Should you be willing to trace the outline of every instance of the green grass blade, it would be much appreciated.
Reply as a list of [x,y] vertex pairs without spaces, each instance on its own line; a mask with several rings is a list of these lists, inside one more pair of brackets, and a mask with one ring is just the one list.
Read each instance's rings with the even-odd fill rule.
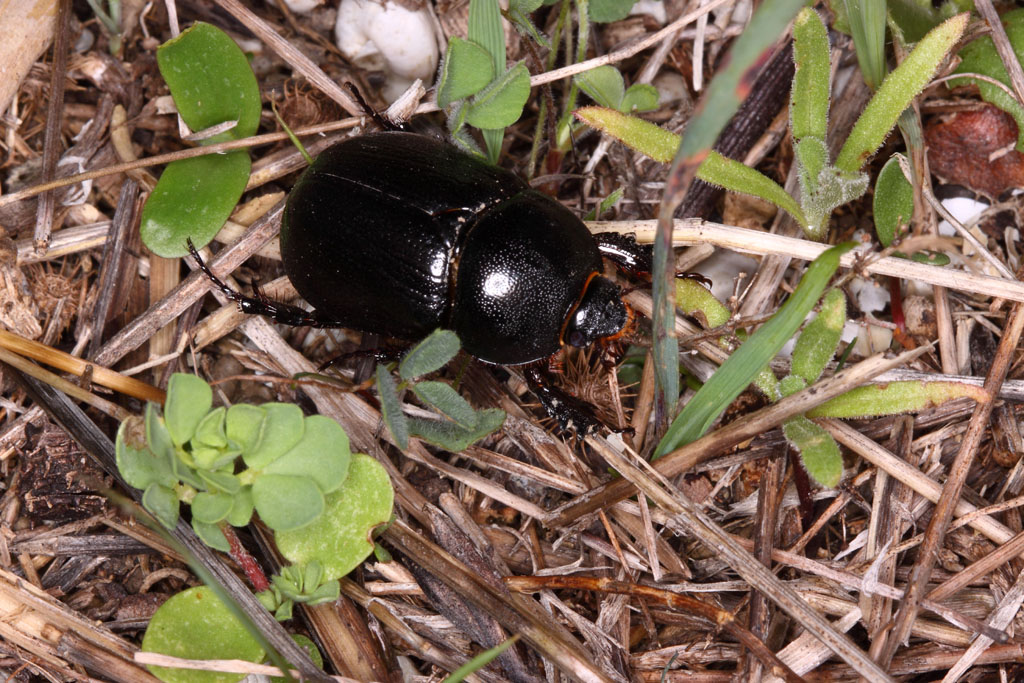
[[663,412],[673,410],[679,391],[678,346],[674,326],[674,259],[672,254],[671,231],[674,213],[719,134],[749,93],[762,65],[769,57],[772,46],[804,4],[806,0],[763,0],[742,35],[736,40],[726,60],[726,65],[710,83],[705,96],[687,127],[673,163],[659,215],[658,230],[654,245],[653,272],[654,309],[653,314],[653,348],[657,382],[660,389],[657,403]]
[[885,48],[886,20],[887,0],[844,0],[856,53],[864,80],[872,90],[877,90],[886,75]]
[[824,252],[810,265],[796,290],[769,322],[756,331],[715,373],[694,396],[674,421],[655,451],[654,457],[659,457],[697,439],[704,434],[718,416],[754,379],[767,364],[792,337],[820,297],[839,264],[840,256],[853,247],[854,243],[843,243]]

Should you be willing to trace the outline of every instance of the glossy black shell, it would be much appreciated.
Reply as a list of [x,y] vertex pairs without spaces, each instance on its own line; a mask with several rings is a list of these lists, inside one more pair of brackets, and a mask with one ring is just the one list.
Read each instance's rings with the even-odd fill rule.
[[522,364],[550,356],[559,349],[566,318],[579,301],[592,274],[602,270],[601,253],[584,224],[558,202],[531,189],[513,173],[489,165],[439,140],[411,133],[389,132],[353,137],[323,152],[302,176],[286,201],[281,233],[282,256],[287,274],[303,297],[323,315],[345,327],[416,341],[439,326],[455,330],[468,353],[493,364]]

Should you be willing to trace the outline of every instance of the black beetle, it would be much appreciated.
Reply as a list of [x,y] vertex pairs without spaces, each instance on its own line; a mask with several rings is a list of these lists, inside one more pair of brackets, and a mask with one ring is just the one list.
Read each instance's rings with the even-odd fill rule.
[[602,275],[604,255],[632,274],[650,271],[650,249],[637,245],[633,237],[610,233],[595,237],[573,213],[553,199],[534,190],[513,173],[488,164],[444,142],[419,134],[391,131],[352,137],[324,151],[301,176],[288,198],[282,219],[281,250],[286,274],[315,312],[257,297],[245,297],[213,278],[244,312],[266,315],[284,324],[349,328],[409,340],[420,339],[439,326],[454,330],[468,353],[488,363],[525,366],[526,379],[549,413],[564,426],[586,434],[597,422],[589,405],[549,385],[538,362],[551,357],[565,344],[581,347],[619,337],[630,329],[633,316],[618,286]]

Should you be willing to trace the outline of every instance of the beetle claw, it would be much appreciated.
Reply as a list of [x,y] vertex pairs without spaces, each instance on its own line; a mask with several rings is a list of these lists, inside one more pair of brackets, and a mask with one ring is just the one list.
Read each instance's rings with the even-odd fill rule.
[[608,425],[598,417],[595,406],[551,384],[540,368],[535,365],[526,369],[524,374],[531,391],[537,396],[548,415],[556,421],[561,431],[572,434],[578,442],[603,428],[620,433],[631,432],[632,428],[621,429]]

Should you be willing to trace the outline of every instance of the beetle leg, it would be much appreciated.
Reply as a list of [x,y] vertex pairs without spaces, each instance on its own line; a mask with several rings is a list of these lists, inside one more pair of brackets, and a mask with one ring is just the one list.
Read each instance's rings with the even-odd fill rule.
[[562,430],[572,432],[581,439],[603,424],[596,416],[594,406],[552,385],[543,371],[538,366],[529,366],[524,371],[524,375],[531,390],[539,399],[547,414],[556,421]]
[[257,290],[256,296],[247,296],[233,289],[211,271],[189,239],[188,242],[189,251],[202,271],[225,296],[236,303],[240,311],[247,314],[263,315],[278,323],[291,326],[309,326],[319,328],[327,328],[346,327],[342,323],[320,317],[315,311],[311,312],[300,307],[271,300]]
[[353,82],[347,81],[344,84],[357,101],[367,115],[369,115],[384,131],[406,131],[407,127],[401,124],[395,123],[370,106]]
[[[651,245],[642,245],[637,243],[634,234],[611,232],[595,234],[595,240],[603,257],[612,261],[623,271],[635,277],[650,281],[652,271],[653,249]],[[710,288],[712,284],[710,280],[699,273],[687,272],[677,272],[674,276],[678,279],[685,278],[699,280],[705,287]]]

